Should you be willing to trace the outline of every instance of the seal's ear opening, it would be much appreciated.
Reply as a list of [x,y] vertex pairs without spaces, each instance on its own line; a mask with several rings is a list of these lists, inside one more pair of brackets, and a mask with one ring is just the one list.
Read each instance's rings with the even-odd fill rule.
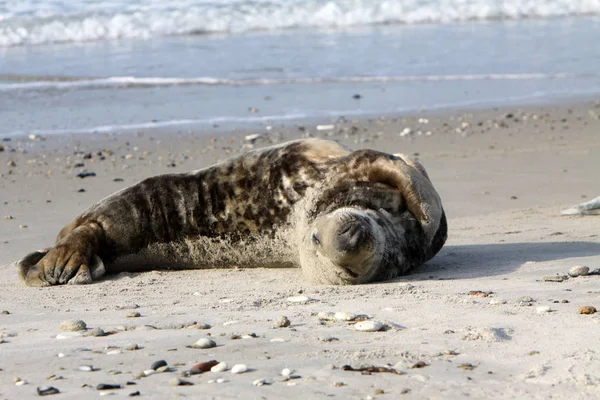
[[[444,214],[440,198],[433,186],[424,168],[418,163],[403,155],[390,155],[372,151],[368,152],[377,153],[378,157],[366,157],[368,161],[357,169],[362,171],[360,178],[373,182],[380,183],[397,188],[401,193],[405,200],[408,211],[419,221],[430,244],[437,232]],[[361,159],[357,157],[357,162]]]

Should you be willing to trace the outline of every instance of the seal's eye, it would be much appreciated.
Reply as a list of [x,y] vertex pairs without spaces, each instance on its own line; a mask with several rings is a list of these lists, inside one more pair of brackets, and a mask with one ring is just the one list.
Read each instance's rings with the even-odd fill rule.
[[318,233],[313,233],[311,238],[313,243],[316,245],[320,245],[321,243],[317,234]]

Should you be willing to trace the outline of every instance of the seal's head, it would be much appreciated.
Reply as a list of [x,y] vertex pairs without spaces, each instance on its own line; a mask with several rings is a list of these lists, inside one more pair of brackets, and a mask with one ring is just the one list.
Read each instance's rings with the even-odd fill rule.
[[372,152],[354,155],[343,164],[348,168],[334,177],[335,183],[328,181],[315,194],[315,199],[312,205],[314,212],[301,231],[300,260],[305,274],[313,281],[329,284],[357,284],[393,278],[424,262],[436,254],[446,238],[445,218],[438,196],[421,166],[408,159]]

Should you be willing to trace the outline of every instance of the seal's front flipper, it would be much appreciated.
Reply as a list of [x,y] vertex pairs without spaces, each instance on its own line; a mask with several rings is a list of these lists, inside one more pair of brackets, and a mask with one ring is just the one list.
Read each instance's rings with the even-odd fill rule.
[[76,274],[66,282],[49,282],[43,268],[39,263],[52,249],[47,248],[30,253],[17,262],[18,275],[23,283],[28,286],[35,287],[47,286],[58,283],[79,284],[84,284],[96,280],[105,274],[105,267],[101,259],[97,255],[93,255],[90,260],[89,265],[80,265]]

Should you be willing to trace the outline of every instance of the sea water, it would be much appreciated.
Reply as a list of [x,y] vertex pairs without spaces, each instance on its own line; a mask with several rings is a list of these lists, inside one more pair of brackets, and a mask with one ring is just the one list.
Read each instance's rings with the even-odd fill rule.
[[0,136],[70,132],[118,132],[124,130],[171,127],[199,131],[210,126],[245,126],[311,118],[367,116],[430,109],[531,103],[598,95],[600,85],[600,0],[387,0],[211,0],[120,0],[102,1],[80,0],[0,1]]

